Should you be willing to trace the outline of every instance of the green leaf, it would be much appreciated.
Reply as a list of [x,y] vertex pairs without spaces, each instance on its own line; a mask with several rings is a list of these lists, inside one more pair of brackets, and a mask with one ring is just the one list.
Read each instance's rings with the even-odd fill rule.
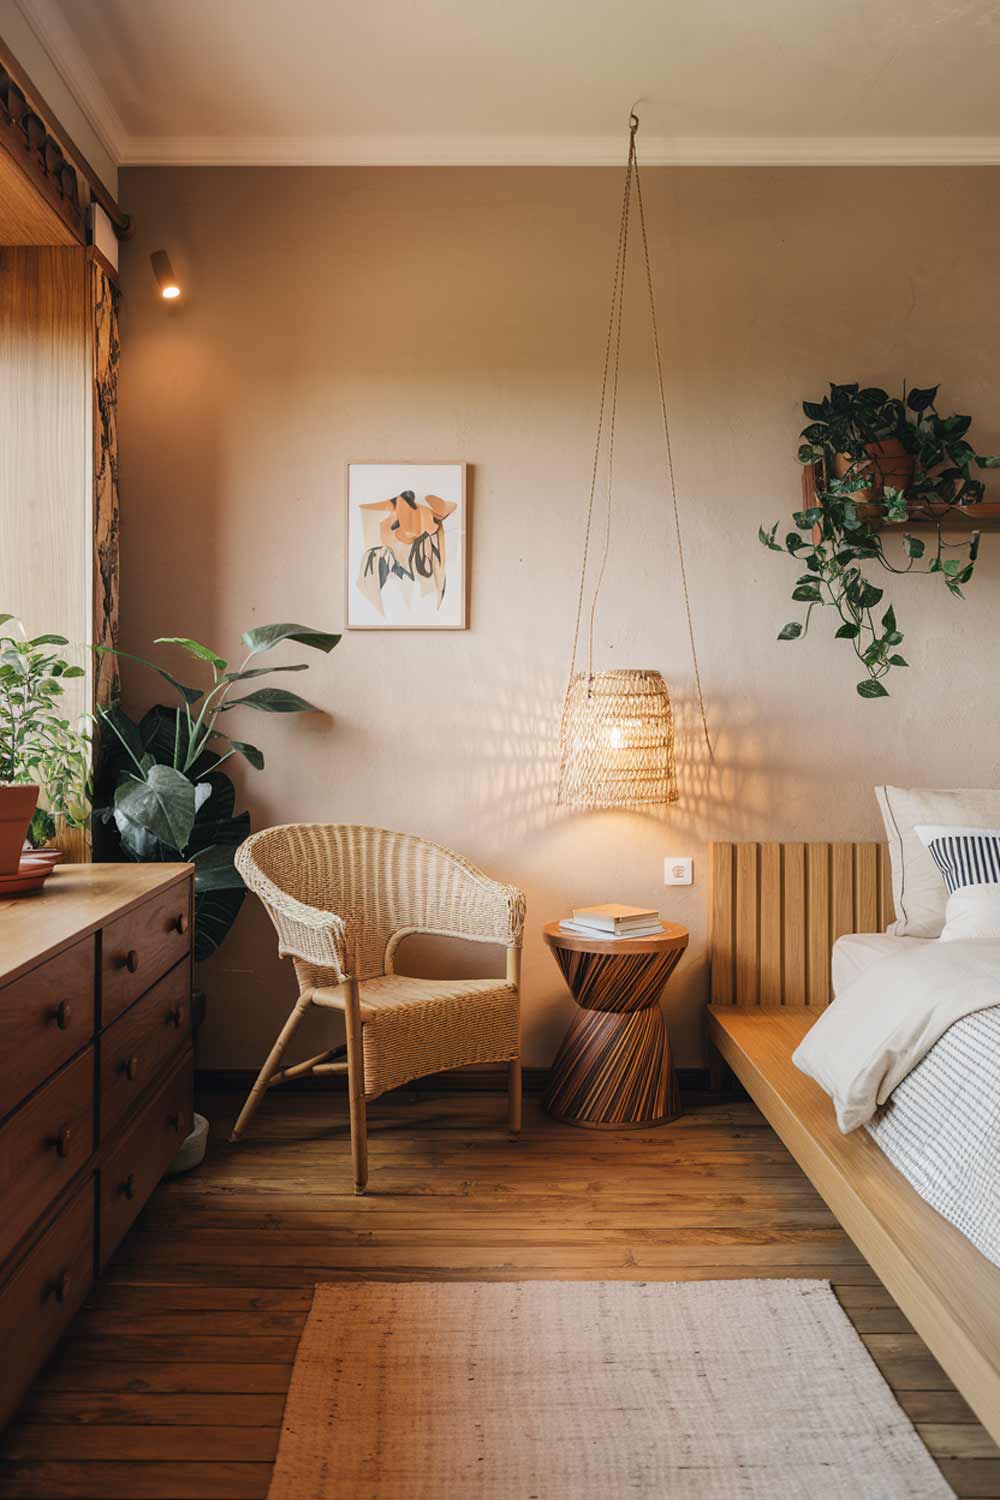
[[127,659],[151,668],[163,679],[167,681],[181,696],[188,705],[194,705],[203,695],[203,690],[191,688],[182,684],[167,671],[149,660],[118,649],[99,645],[95,645],[92,649],[96,652],[102,654],[109,654],[119,658]]
[[993,469],[1000,468],[1000,456],[996,455],[977,455],[976,462],[978,467],[984,469]]
[[228,663],[211,649],[189,638],[171,637],[155,638],[155,644],[177,644],[200,660],[210,663],[220,671],[225,671]]
[[232,748],[243,756],[255,769],[264,770],[265,760],[262,752],[254,745],[234,739],[215,728],[213,735],[226,741]]
[[291,640],[327,653],[331,651],[341,639],[340,635],[321,631],[314,628],[292,623],[279,623],[249,630],[241,637],[251,654],[257,654],[271,649],[284,640]]
[[889,696],[888,690],[877,679],[869,678],[857,684],[856,690],[860,696],[867,699],[884,698]]
[[793,591],[792,596],[793,601],[816,603],[821,602],[822,598],[820,589],[814,585],[809,584],[798,585]]
[[244,889],[244,883],[234,864],[235,844],[213,844],[193,854],[192,859],[195,865],[195,892],[203,892],[211,890]]
[[859,628],[855,623],[845,622],[838,629],[835,633],[835,638],[848,639],[856,639],[860,632]]
[[908,667],[908,662],[901,655],[895,654],[889,658],[889,661],[892,666],[903,667]]
[[231,682],[253,679],[276,672],[296,672],[308,669],[308,664],[293,664],[291,665],[276,665],[272,666],[225,673],[225,680]]
[[926,549],[924,541],[906,533],[903,538],[905,550],[908,556],[914,559],[918,559],[924,555]]
[[69,644],[68,639],[63,636],[55,634],[44,634],[29,640],[26,644],[30,647],[36,647],[47,644],[59,645],[64,646]]
[[886,631],[891,633],[896,631],[897,627],[896,620],[893,607],[890,605],[885,613],[882,617],[881,624]]
[[133,825],[147,834],[181,853],[185,850],[193,827],[198,804],[195,786],[185,775],[172,767],[153,764],[146,772],[143,779],[129,775],[116,789],[114,801],[115,819],[120,831],[124,833],[122,822]]
[[758,529],[758,537],[761,544],[771,550],[780,552],[781,548],[775,541],[778,523],[775,524],[768,533],[761,525]]
[[310,712],[319,710],[312,704],[293,693],[278,688],[262,688],[242,698],[228,701],[222,705],[221,712],[226,712],[242,705],[262,712],[275,713]]
[[921,413],[933,404],[939,387],[929,388],[914,388],[908,393],[906,403],[910,410],[916,413]]
[[801,637],[803,628],[800,622],[792,621],[783,626],[777,637],[778,640],[793,640]]

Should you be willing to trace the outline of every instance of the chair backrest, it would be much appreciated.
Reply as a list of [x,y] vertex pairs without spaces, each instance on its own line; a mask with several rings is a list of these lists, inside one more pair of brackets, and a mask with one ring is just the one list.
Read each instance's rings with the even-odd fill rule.
[[387,948],[398,933],[414,930],[469,937],[496,943],[518,943],[523,922],[523,896],[514,888],[497,883],[455,852],[417,836],[371,827],[341,824],[293,824],[273,827],[251,837],[251,859],[274,885],[304,904],[348,918],[353,934],[355,971],[361,980],[385,973]]

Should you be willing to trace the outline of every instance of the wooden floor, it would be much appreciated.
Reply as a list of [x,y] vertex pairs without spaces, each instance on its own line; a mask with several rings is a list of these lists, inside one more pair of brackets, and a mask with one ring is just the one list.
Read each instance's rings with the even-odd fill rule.
[[0,1495],[6,1500],[145,1500],[214,1500],[265,1497],[296,1344],[316,1282],[362,1276],[395,1279],[698,1279],[802,1276],[828,1278],[877,1363],[959,1497],[1000,1497],[1000,1454],[755,1108],[749,1103],[704,1105],[662,1129],[621,1134],[587,1132],[556,1124],[542,1114],[537,1098],[526,1098],[526,1129],[516,1144],[503,1132],[504,1100],[488,1093],[393,1096],[371,1109],[371,1192],[362,1199],[353,1196],[343,1100],[322,1094],[271,1095],[241,1145],[228,1145],[228,1129],[240,1101],[216,1094],[201,1102],[213,1123],[213,1146],[202,1170],[160,1188],[0,1445]]

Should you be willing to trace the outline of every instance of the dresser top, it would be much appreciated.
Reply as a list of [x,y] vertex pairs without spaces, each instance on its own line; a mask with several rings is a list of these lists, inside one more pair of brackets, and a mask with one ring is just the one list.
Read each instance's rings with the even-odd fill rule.
[[195,868],[189,863],[110,863],[57,866],[40,892],[0,900],[0,986],[52,954],[99,929],[109,921],[141,903],[151,895],[189,878]]

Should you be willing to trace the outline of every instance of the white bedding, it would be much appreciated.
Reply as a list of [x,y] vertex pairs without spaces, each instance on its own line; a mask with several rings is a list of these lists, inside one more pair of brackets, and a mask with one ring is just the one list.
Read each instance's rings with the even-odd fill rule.
[[921,938],[898,937],[887,933],[874,932],[848,934],[838,939],[833,946],[831,962],[832,993],[835,998],[857,978],[874,964],[884,959],[925,945],[929,940]]
[[839,1126],[844,1133],[865,1124],[954,1024],[977,1012],[1000,1004],[1000,943],[921,941],[919,945],[874,963],[845,988],[819,1018],[793,1054],[793,1063],[822,1086],[833,1100]]

